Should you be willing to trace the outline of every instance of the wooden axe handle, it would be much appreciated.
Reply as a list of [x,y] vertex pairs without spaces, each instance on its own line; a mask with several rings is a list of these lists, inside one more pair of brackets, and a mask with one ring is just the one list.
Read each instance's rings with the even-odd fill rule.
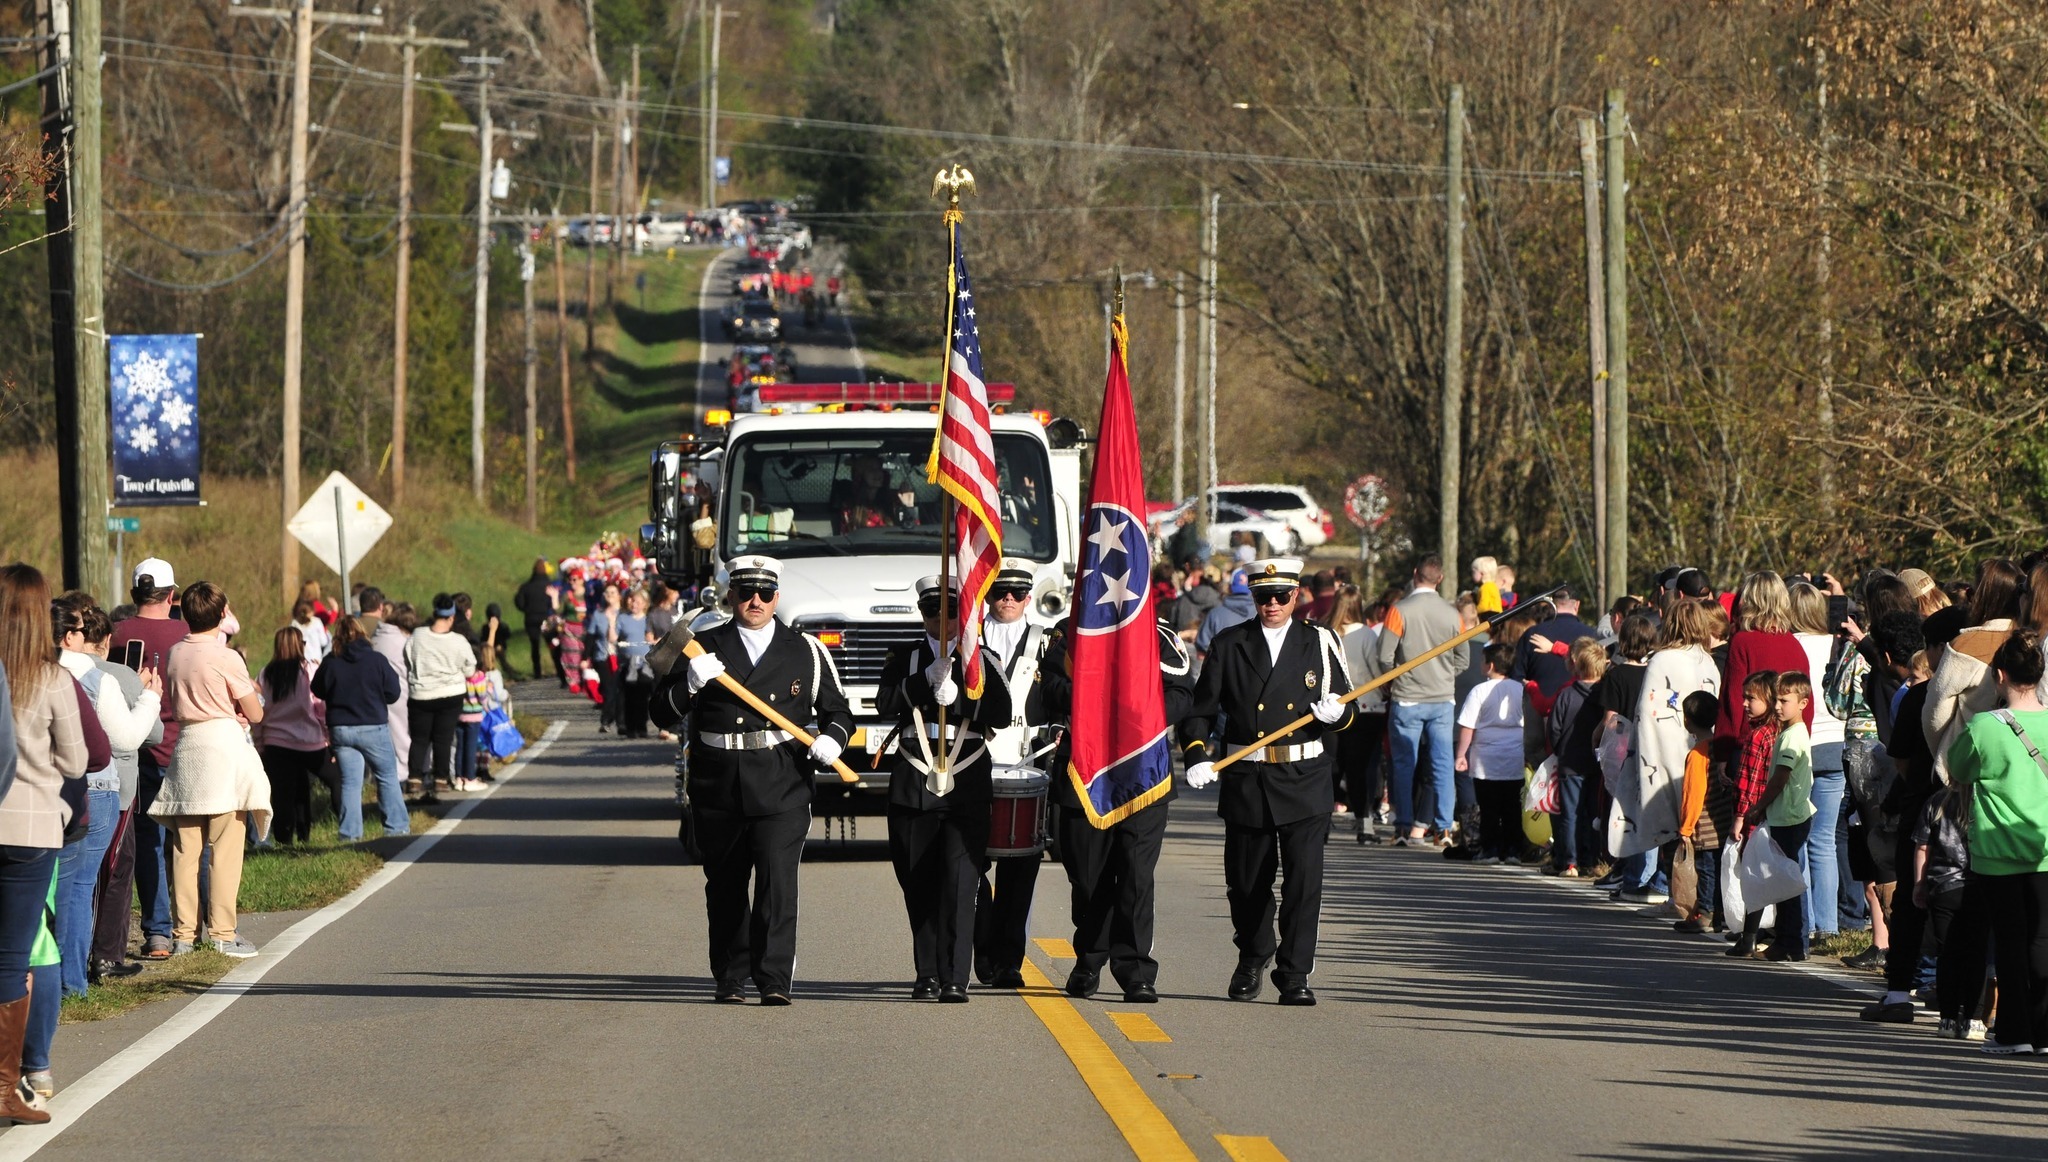
[[[815,743],[815,738],[773,708],[728,673],[721,671],[715,679],[764,717],[808,746]],[[859,779],[855,772],[838,758],[831,765],[845,783],[857,783]],[[693,659],[703,655],[705,651],[699,642],[693,639],[683,646],[682,651],[685,657]]]

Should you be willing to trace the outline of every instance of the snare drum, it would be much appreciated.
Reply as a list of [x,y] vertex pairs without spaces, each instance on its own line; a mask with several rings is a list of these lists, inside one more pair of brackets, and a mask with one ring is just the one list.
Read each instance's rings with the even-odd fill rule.
[[1030,767],[999,767],[992,772],[992,815],[987,854],[990,858],[1034,857],[1044,850],[1047,840],[1047,809],[1050,780],[1047,773]]

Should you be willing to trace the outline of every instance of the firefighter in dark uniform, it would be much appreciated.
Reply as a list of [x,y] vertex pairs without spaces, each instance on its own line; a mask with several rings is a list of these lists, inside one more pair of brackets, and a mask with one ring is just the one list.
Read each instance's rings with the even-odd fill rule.
[[[1064,987],[1074,997],[1091,998],[1098,991],[1101,971],[1106,964],[1122,988],[1125,1003],[1157,1003],[1157,961],[1152,957],[1154,918],[1154,876],[1168,822],[1168,804],[1177,795],[1170,782],[1163,797],[1101,830],[1092,824],[1068,770],[1068,749],[1063,743],[1055,759],[1052,793],[1059,857],[1070,879],[1075,962]],[[1195,687],[1191,657],[1179,637],[1163,624],[1157,626],[1166,725],[1170,730],[1185,717],[1192,705]],[[1048,710],[1063,716],[1070,712],[1072,692],[1065,622],[1048,650],[1041,683]]]
[[[1221,772],[1219,815],[1224,821],[1226,889],[1239,957],[1227,991],[1232,1000],[1256,1000],[1266,964],[1278,956],[1272,979],[1283,1005],[1315,1005],[1308,979],[1313,970],[1322,890],[1323,854],[1330,823],[1333,734],[1351,725],[1355,708],[1338,698],[1350,689],[1340,644],[1325,628],[1294,620],[1301,561],[1277,558],[1254,562],[1248,579],[1258,616],[1219,633],[1212,642],[1181,734],[1190,787],[1200,788],[1218,780],[1213,761],[1240,747],[1258,743],[1304,713],[1312,722]],[[1284,869],[1278,913],[1279,937],[1276,945],[1273,885],[1277,869]],[[1221,719],[1221,745],[1212,739]]]
[[[1046,744],[1039,741],[1050,718],[1045,710],[1041,680],[1050,633],[1026,619],[1034,581],[1030,561],[1005,557],[991,587],[982,629],[982,642],[999,661],[1012,699],[1012,721],[987,736],[991,757],[997,767],[1045,767],[1044,756],[1033,754]],[[990,859],[993,866],[980,880],[975,918],[975,976],[986,986],[1011,989],[1024,987],[1021,968],[1026,951],[1029,914],[1043,853]]]
[[[890,655],[879,678],[875,709],[882,717],[897,719],[887,814],[891,856],[911,927],[915,970],[912,998],[964,1004],[972,956],[975,903],[991,821],[991,760],[986,747],[986,734],[1011,722],[1011,697],[998,660],[982,646],[984,687],[979,698],[969,696],[960,657],[948,655],[941,634],[941,580],[928,576],[916,584],[926,637]],[[945,628],[957,627],[958,583],[949,588]],[[946,711],[945,736],[940,737],[939,708]]]
[[[781,563],[763,556],[742,556],[731,564],[728,592],[734,619],[696,636],[705,653],[661,676],[651,700],[652,719],[666,729],[690,721],[687,789],[704,869],[710,967],[718,1002],[745,1003],[744,981],[751,977],[764,1005],[789,1005],[795,959],[799,864],[810,822],[814,772],[839,757],[855,726],[830,653],[815,639],[785,626],[774,617]],[[815,723],[816,742],[808,748],[769,722],[716,679],[721,672],[729,675],[796,724]]]

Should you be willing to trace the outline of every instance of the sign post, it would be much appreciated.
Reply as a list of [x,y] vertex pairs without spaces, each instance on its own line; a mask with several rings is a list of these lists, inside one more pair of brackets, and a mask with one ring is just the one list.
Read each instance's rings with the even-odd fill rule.
[[124,538],[127,533],[140,532],[140,520],[136,517],[110,516],[105,517],[105,529],[115,534],[115,544],[112,565],[112,587],[110,592],[117,595],[126,591],[122,580],[124,573]]
[[1347,518],[1360,530],[1360,555],[1365,577],[1365,584],[1361,591],[1369,602],[1376,588],[1376,566],[1384,544],[1380,531],[1391,515],[1391,502],[1382,479],[1376,475],[1366,474],[1355,479],[1346,487],[1344,508]]

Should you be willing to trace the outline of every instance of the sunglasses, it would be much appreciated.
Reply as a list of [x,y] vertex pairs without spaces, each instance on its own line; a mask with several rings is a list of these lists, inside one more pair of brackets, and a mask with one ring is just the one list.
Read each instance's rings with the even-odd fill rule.
[[[919,600],[918,607],[921,614],[928,616],[936,614],[940,611],[941,603],[938,599]],[[959,606],[957,601],[949,601],[945,603],[949,613],[957,615]]]
[[772,588],[750,587],[734,587],[731,592],[732,600],[735,605],[743,604],[753,599],[758,599],[764,603],[772,603],[776,598],[778,590]]
[[1296,593],[1297,589],[1292,588],[1284,590],[1265,590],[1254,595],[1255,603],[1259,605],[1274,605],[1285,604],[1292,600]]
[[1012,600],[1023,601],[1029,598],[1030,592],[1028,588],[1011,587],[991,589],[991,600]]

